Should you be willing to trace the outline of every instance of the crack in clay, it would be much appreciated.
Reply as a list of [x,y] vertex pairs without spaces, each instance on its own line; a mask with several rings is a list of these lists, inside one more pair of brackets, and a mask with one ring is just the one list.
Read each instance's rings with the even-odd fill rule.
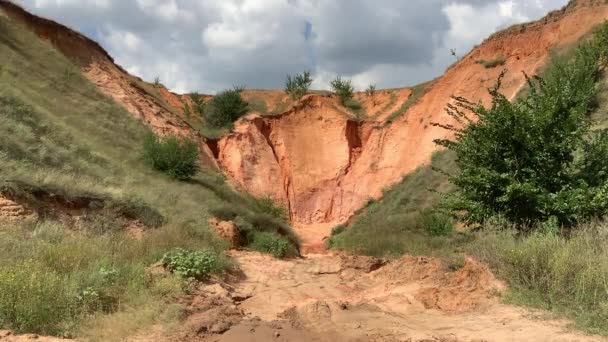
[[256,119],[254,122],[255,125],[264,138],[267,144],[270,148],[276,162],[280,169],[283,180],[283,189],[285,193],[286,203],[287,207],[287,211],[289,215],[289,220],[292,221],[293,217],[290,194],[291,180],[290,172],[284,167],[279,157],[274,143],[271,138],[272,130],[272,126],[262,119]]

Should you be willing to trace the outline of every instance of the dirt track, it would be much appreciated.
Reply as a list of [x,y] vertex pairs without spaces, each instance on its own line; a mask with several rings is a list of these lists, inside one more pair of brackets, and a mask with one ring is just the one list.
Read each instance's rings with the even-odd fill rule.
[[230,284],[202,286],[188,301],[188,316],[177,337],[148,336],[146,340],[204,341],[468,341],[606,341],[599,337],[586,336],[568,329],[567,322],[540,319],[531,312],[499,303],[498,295],[502,287],[485,267],[472,260],[466,260],[464,267],[454,272],[445,271],[436,259],[408,257],[386,264],[372,258],[322,255],[299,260],[283,261],[254,253],[234,252],[243,273]]

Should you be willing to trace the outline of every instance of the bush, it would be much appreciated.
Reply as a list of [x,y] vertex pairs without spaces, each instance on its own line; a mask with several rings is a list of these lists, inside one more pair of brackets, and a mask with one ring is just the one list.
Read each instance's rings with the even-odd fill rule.
[[204,116],[207,123],[213,127],[218,128],[226,127],[231,125],[238,119],[246,114],[248,110],[248,105],[241,95],[243,88],[237,87],[232,89],[223,91],[214,96],[209,104]]
[[161,139],[150,132],[145,136],[144,145],[144,159],[155,169],[167,174],[175,179],[184,180],[190,179],[199,170],[198,157],[198,148],[195,142],[184,138],[179,138],[172,136]]
[[351,80],[344,80],[339,76],[330,83],[332,89],[336,95],[338,95],[342,103],[345,104],[349,100],[353,98],[354,94],[354,88],[352,84]]
[[204,116],[205,112],[205,107],[206,105],[203,96],[196,92],[195,92],[190,95],[190,97],[193,103],[192,108],[196,114],[197,114],[202,117]]
[[286,239],[275,233],[267,232],[255,232],[253,242],[248,246],[253,250],[270,254],[277,258],[282,258],[286,257],[290,248],[290,244]]
[[80,315],[80,306],[78,302],[76,288],[64,277],[32,261],[25,261],[18,264],[0,267],[0,327],[13,330],[18,333],[26,332],[58,336],[69,335],[73,328],[74,322]]
[[186,279],[192,278],[198,280],[202,280],[209,277],[209,276],[220,272],[225,268],[221,259],[215,252],[209,250],[195,251],[190,251],[180,248],[176,248],[170,252],[166,253],[161,260],[166,269],[179,276]]
[[[608,213],[608,168],[604,162],[608,157],[608,133],[591,131],[587,116],[593,108],[596,91],[596,81],[606,60],[608,49],[608,26],[604,26],[593,40],[582,43],[570,60],[558,60],[546,73],[544,78],[529,79],[529,92],[513,102],[499,92],[503,74],[494,88],[490,90],[492,105],[488,108],[455,96],[455,105],[448,105],[447,113],[457,122],[458,127],[448,124],[433,124],[455,132],[455,140],[435,140],[438,144],[456,152],[460,173],[450,176],[450,181],[459,188],[458,192],[447,197],[445,204],[465,223],[480,223],[492,216],[499,215],[525,228],[525,223],[546,221],[554,217],[559,225],[569,225]],[[475,123],[470,118],[471,112],[479,119]]]
[[295,76],[287,75],[285,92],[294,100],[298,100],[302,98],[308,91],[313,81],[311,74],[308,70],[300,74],[296,74]]
[[376,85],[374,84],[370,84],[366,90],[366,92],[365,90],[367,96],[373,98],[375,96],[376,92]]
[[378,104],[378,103],[375,96],[376,94],[376,85],[374,84],[370,84],[366,90],[365,92],[368,97],[372,99],[372,103],[374,106]]
[[451,234],[453,230],[453,226],[450,217],[444,214],[431,211],[425,211],[420,217],[422,228],[431,236],[446,236]]

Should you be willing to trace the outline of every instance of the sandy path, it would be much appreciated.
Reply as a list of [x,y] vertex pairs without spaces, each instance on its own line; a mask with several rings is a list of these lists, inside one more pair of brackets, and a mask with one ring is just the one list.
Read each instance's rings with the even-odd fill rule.
[[295,224],[294,229],[301,241],[300,248],[302,255],[317,254],[326,254],[327,252],[325,244],[326,239],[330,237],[332,229],[336,226],[336,224],[330,223],[317,223],[319,224],[296,225]]
[[469,259],[463,268],[455,272],[446,272],[436,259],[406,257],[386,265],[372,258],[331,255],[318,255],[303,259],[284,261],[254,253],[234,252],[233,256],[238,260],[243,273],[240,281],[231,284],[203,286],[195,296],[208,298],[207,302],[217,302],[221,298],[229,298],[225,302],[199,314],[197,319],[188,318],[181,333],[173,340],[186,341],[452,341],[569,341],[607,341],[603,338],[585,335],[568,328],[568,322],[533,318],[541,314],[499,303],[497,295],[502,287],[485,267]]

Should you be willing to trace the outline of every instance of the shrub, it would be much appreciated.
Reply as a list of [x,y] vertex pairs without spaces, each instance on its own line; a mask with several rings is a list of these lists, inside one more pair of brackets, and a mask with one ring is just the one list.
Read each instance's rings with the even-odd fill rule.
[[206,103],[205,105],[203,96],[196,92],[195,92],[190,95],[190,97],[193,103],[192,108],[196,114],[197,114],[202,117],[204,116]]
[[287,214],[284,208],[276,204],[274,200],[270,197],[263,197],[254,199],[254,207],[260,212],[282,220],[287,220]]
[[217,94],[210,102],[204,116],[207,123],[216,128],[227,127],[246,114],[248,110],[248,105],[241,95],[243,88],[239,87],[234,88],[229,90],[225,90]]
[[155,78],[153,82],[153,84],[155,88],[159,88],[161,85],[160,77],[159,76],[155,77]]
[[506,63],[506,59],[501,56],[491,60],[479,60],[475,62],[482,65],[487,69],[489,69],[504,65]]
[[423,212],[420,219],[422,227],[429,235],[434,236],[446,236],[451,234],[453,230],[453,226],[451,220],[449,216],[444,214],[428,210]]
[[352,84],[351,80],[344,80],[339,76],[330,83],[332,89],[336,95],[338,95],[342,103],[345,104],[347,100],[353,99],[354,93],[354,88]]
[[190,179],[199,170],[198,159],[198,148],[195,142],[185,138],[179,138],[172,136],[162,139],[150,132],[145,136],[144,143],[144,159],[155,169],[167,174],[175,179],[184,180]]
[[295,76],[287,75],[286,82],[286,86],[285,90],[288,95],[294,100],[298,100],[302,98],[308,91],[313,81],[310,71],[306,71],[300,74],[296,74]]
[[250,249],[261,252],[270,254],[277,258],[282,258],[286,257],[290,248],[290,244],[286,239],[275,233],[267,232],[255,232],[253,242],[249,246]]
[[73,328],[73,324],[80,314],[80,307],[78,302],[76,288],[64,277],[32,261],[25,261],[18,264],[0,267],[0,327],[7,328],[19,333],[26,332],[57,336],[68,335]]
[[376,94],[376,85],[374,84],[370,84],[366,90],[365,92],[367,96],[371,98],[372,99],[372,103],[374,106],[378,104],[375,96]]
[[374,84],[370,84],[366,90],[366,92],[365,90],[367,96],[373,98],[375,96],[376,92],[376,85]]
[[[559,60],[548,70],[543,78],[529,79],[529,92],[513,102],[499,92],[503,74],[494,88],[490,90],[492,105],[488,108],[455,96],[455,105],[448,105],[447,113],[458,123],[458,127],[450,124],[433,124],[455,132],[455,140],[442,139],[435,142],[456,152],[460,173],[450,176],[450,181],[458,187],[459,191],[447,197],[445,204],[465,223],[480,223],[491,216],[500,215],[524,228],[524,223],[544,222],[554,216],[559,225],[572,225],[582,220],[606,214],[608,210],[608,174],[605,161],[608,156],[608,133],[591,131],[587,115],[593,107],[596,90],[596,80],[606,60],[608,44],[608,26],[604,26],[593,40],[580,44],[571,60]],[[475,123],[469,117],[471,112],[479,119]]]
[[191,278],[198,280],[202,280],[209,277],[210,275],[218,273],[222,271],[224,266],[220,257],[214,252],[209,250],[193,251],[189,251],[181,248],[177,248],[164,255],[161,261],[167,270],[186,279]]

